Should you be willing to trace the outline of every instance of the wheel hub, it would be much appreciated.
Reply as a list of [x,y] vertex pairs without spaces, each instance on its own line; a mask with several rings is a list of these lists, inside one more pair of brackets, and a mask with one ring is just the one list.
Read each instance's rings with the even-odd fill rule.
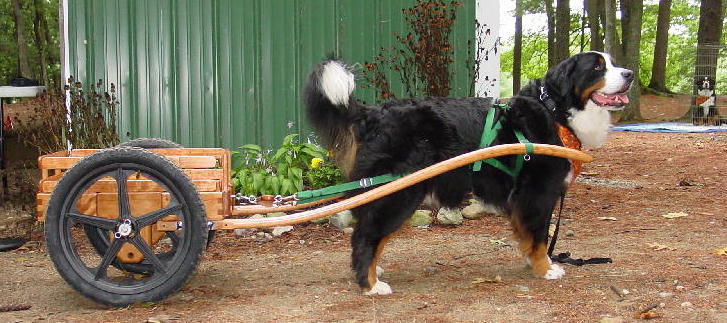
[[121,238],[125,238],[132,234],[134,231],[134,227],[132,224],[131,220],[127,219],[125,219],[119,223],[114,234],[115,238],[119,239]]

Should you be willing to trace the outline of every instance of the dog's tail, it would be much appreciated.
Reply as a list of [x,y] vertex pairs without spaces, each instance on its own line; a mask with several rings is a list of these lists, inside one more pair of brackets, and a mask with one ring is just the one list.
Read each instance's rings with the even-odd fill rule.
[[327,59],[318,65],[310,74],[304,92],[304,98],[308,120],[313,126],[327,148],[332,149],[342,149],[346,150],[355,142],[351,126],[352,122],[363,107],[359,106],[351,95],[355,87],[354,75],[346,64],[336,59]]

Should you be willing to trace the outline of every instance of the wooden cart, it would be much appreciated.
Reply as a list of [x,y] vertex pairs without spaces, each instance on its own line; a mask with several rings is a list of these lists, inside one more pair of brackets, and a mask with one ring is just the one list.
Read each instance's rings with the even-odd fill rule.
[[[139,302],[159,301],[174,293],[191,277],[214,230],[271,227],[305,222],[359,206],[448,171],[482,160],[505,155],[527,153],[525,144],[509,144],[482,149],[447,160],[349,198],[317,208],[273,218],[240,218],[251,214],[298,210],[331,201],[324,200],[313,203],[281,206],[256,205],[236,206],[230,182],[230,153],[223,148],[171,148],[149,149],[134,147],[119,147],[102,150],[92,149],[78,149],[41,156],[38,161],[42,176],[37,197],[37,216],[40,221],[45,221],[45,234],[49,254],[61,276],[76,290],[97,302],[113,306],[124,306]],[[590,162],[593,158],[582,152],[558,146],[534,144],[534,153]]]

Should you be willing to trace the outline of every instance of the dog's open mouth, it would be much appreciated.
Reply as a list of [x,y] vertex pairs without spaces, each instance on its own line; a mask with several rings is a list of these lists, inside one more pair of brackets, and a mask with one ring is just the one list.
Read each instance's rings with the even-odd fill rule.
[[615,110],[621,109],[630,102],[628,97],[626,94],[626,90],[620,93],[610,94],[606,94],[595,91],[590,96],[591,100],[599,106],[602,107]]

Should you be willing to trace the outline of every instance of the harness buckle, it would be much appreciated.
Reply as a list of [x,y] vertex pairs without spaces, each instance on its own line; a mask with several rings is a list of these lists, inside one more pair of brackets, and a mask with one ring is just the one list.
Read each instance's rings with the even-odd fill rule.
[[547,90],[546,92],[545,86],[540,86],[540,94],[539,98],[541,101],[545,101],[548,97]]
[[359,180],[359,184],[362,188],[366,188],[370,187],[373,183],[373,182],[371,178],[363,178]]
[[529,154],[525,154],[523,157],[524,161],[526,161],[526,162],[531,160],[531,156]]

